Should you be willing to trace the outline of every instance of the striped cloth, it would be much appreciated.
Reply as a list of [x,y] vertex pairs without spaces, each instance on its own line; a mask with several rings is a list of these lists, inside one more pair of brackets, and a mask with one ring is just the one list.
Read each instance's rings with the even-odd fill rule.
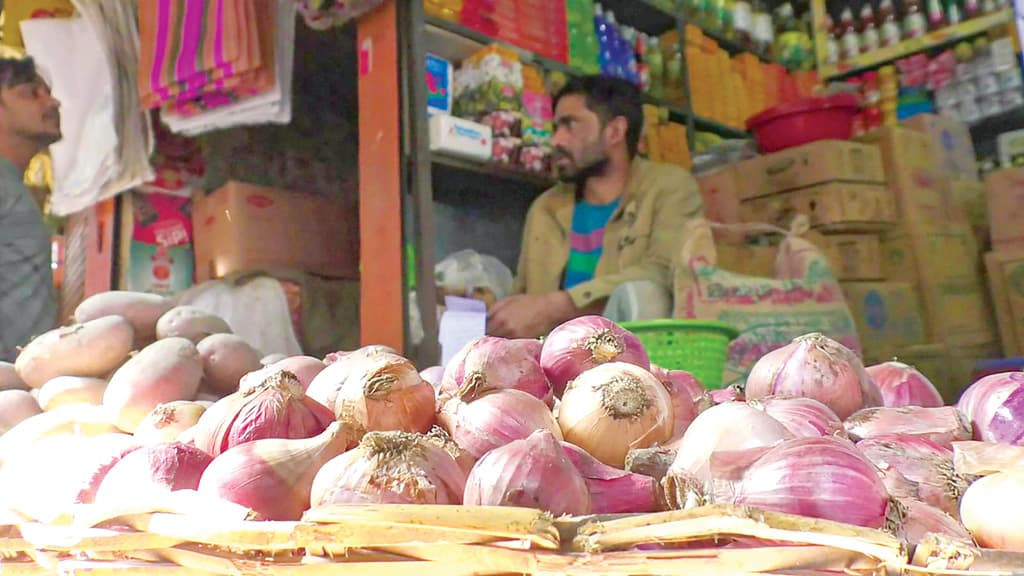
[[17,347],[23,346],[33,337],[53,328],[56,321],[56,303],[52,281],[50,237],[45,227],[39,206],[23,182],[23,173],[7,160],[0,158],[0,361],[13,361],[17,353]]
[[592,280],[602,253],[605,227],[619,204],[619,199],[607,205],[597,205],[581,200],[576,203],[573,211],[572,226],[570,237],[570,252],[563,284],[563,289],[570,289],[582,283]]

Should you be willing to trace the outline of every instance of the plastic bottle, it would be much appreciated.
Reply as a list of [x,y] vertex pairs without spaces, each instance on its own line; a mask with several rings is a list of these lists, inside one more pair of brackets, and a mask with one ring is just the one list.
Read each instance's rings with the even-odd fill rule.
[[876,50],[880,47],[880,37],[878,31],[878,25],[875,16],[873,7],[870,0],[865,0],[861,7],[860,16],[861,52],[866,53]]
[[963,17],[965,20],[974,18],[980,15],[982,11],[980,0],[964,0],[963,7]]
[[428,15],[448,20],[458,22],[460,19],[463,6],[463,0],[424,0],[424,11]]
[[918,38],[924,35],[928,30],[928,20],[924,14],[919,0],[904,0],[903,36],[904,39]]
[[959,0],[946,0],[945,5],[945,10],[948,24],[953,25],[961,23],[965,18]]
[[763,54],[770,54],[772,49],[774,38],[774,30],[772,16],[763,0],[755,0],[753,10],[753,33],[755,50]]
[[939,29],[946,26],[947,22],[946,18],[945,9],[941,0],[926,0],[926,14],[927,16],[929,29],[934,30]]
[[682,48],[679,44],[675,44],[670,58],[667,63],[665,77],[665,97],[673,102],[680,103],[684,100],[684,96],[682,84],[683,55]]
[[612,51],[612,40],[609,33],[610,29],[601,4],[595,2],[594,11],[594,26],[598,40],[599,50],[599,63],[602,74],[612,74],[612,64],[613,60]]
[[656,98],[663,98],[667,95],[665,91],[666,73],[664,57],[656,36],[648,38],[648,45],[646,53],[646,58],[650,76],[650,94]]
[[717,18],[720,24],[721,34],[728,39],[735,40],[737,36],[734,21],[734,10],[735,0],[717,0],[716,5],[718,14]]
[[753,28],[753,17],[752,6],[749,0],[735,0],[733,7],[733,16],[732,20],[735,31],[736,40],[747,49],[752,49],[754,45]]
[[900,42],[901,38],[901,32],[896,13],[892,0],[881,0],[879,5],[878,18],[881,22],[880,31],[880,41],[882,46],[891,46]]
[[842,60],[849,60],[854,58],[861,53],[860,44],[860,37],[857,31],[851,8],[848,4],[843,10],[840,17],[839,32],[840,38],[841,56]]
[[827,49],[826,54],[826,62],[833,65],[838,63],[840,59],[840,48],[839,41],[837,37],[835,24],[830,14],[826,12],[825,21]]

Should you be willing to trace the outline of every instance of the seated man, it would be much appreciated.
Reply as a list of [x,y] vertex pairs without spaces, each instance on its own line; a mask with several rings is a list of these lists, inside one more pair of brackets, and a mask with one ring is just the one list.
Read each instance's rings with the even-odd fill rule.
[[[535,200],[527,216],[513,295],[496,303],[489,312],[488,333],[506,337],[539,337],[564,321],[586,314],[600,314],[608,308],[622,309],[622,302],[614,302],[628,287],[632,300],[667,299],[668,305],[654,305],[660,312],[644,316],[667,316],[671,309],[671,262],[683,243],[682,234],[686,221],[702,215],[702,202],[695,180],[686,170],[672,165],[659,164],[636,157],[643,124],[642,95],[636,87],[623,80],[594,76],[571,80],[555,98],[553,160],[560,183]],[[617,313],[613,319],[630,320]]]

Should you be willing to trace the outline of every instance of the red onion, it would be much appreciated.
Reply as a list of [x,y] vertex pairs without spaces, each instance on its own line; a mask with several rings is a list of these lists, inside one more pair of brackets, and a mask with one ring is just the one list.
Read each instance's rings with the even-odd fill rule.
[[940,407],[944,405],[943,399],[931,381],[913,367],[897,361],[892,361],[865,368],[869,375],[878,386],[881,392],[884,406],[889,407],[919,406],[924,407]]
[[957,405],[970,422],[974,428],[974,439],[983,441],[1024,446],[1024,372],[1009,372],[987,376],[972,384],[962,395]]
[[694,489],[703,497],[704,487],[711,479],[710,461],[713,454],[718,451],[740,451],[772,446],[793,437],[791,433],[779,422],[765,413],[745,403],[733,402],[714,406],[699,415],[691,425],[678,445],[677,456],[664,481],[666,497],[670,506],[679,510],[697,503],[692,501]]
[[545,404],[534,396],[518,390],[506,389],[485,395],[469,404],[455,397],[443,403],[437,420],[456,442],[476,461],[490,451],[514,441],[526,438],[536,430],[543,429],[551,431],[559,441],[563,439],[559,426],[551,412]]
[[435,391],[435,395],[439,395],[444,375],[444,368],[440,366],[432,366],[420,371],[420,377],[426,382],[430,384]]
[[421,504],[461,504],[467,475],[459,466],[451,455],[422,434],[399,432],[370,432],[365,435],[358,446],[330,460],[317,473],[312,485],[311,496],[311,507],[335,504],[375,503]]
[[142,447],[124,456],[110,469],[103,479],[96,497],[96,502],[111,504],[127,500],[138,501],[155,492],[183,490],[195,490],[199,485],[200,479],[214,458],[196,447],[174,442]]
[[971,535],[956,519],[939,509],[926,503],[915,500],[901,500],[895,505],[899,510],[899,519],[896,533],[897,537],[913,546],[919,544],[927,534],[940,534],[958,541],[969,543],[973,542]]
[[467,481],[463,504],[470,506],[515,506],[544,509],[556,516],[565,514],[576,515],[587,515],[591,509],[591,501],[586,482],[567,457],[556,436],[547,430],[538,430],[525,438],[495,449],[483,457],[474,467]]
[[781,423],[795,437],[816,437],[837,435],[845,437],[846,433],[842,422],[832,410],[820,402],[811,398],[775,396],[749,402],[754,407],[763,410]]
[[886,475],[896,472],[905,483],[899,483],[911,490],[910,495],[955,516],[957,512],[959,499],[968,484],[965,478],[954,471],[952,459],[953,453],[950,448],[924,437],[905,435],[884,435],[862,441],[857,444],[857,449]]
[[511,340],[495,337],[485,336],[471,342],[456,354],[446,366],[439,396],[443,401],[450,397],[458,396],[465,401],[469,402],[491,391],[502,389],[516,389],[535,396],[551,407],[553,402],[551,387],[537,359],[539,344],[536,340],[524,339]]
[[686,371],[678,370],[668,370],[652,365],[651,373],[664,385],[671,398],[674,418],[673,434],[670,442],[679,439],[699,412],[697,403],[706,392],[695,377]]
[[745,396],[748,401],[774,395],[810,397],[827,405],[843,420],[861,408],[882,405],[882,394],[865,370],[861,361],[855,353],[836,341],[817,333],[813,333],[794,339],[790,344],[770,352],[755,363],[746,381]]
[[566,440],[581,447],[603,463],[621,468],[629,450],[665,443],[672,438],[674,421],[672,401],[664,386],[647,370],[628,363],[612,362],[592,368],[581,374],[568,385],[562,396],[558,411],[558,423]]
[[965,417],[955,407],[927,408],[910,406],[901,408],[870,408],[862,410],[851,416],[843,423],[850,437],[856,441],[883,435],[902,434],[923,436],[941,444],[948,445],[954,441],[971,439],[971,427]]
[[848,441],[831,437],[789,439],[770,449],[753,462],[734,486],[733,504],[742,505],[857,525],[872,528],[881,528],[886,522],[889,498],[876,467],[869,461]]
[[323,432],[334,419],[334,415],[326,408],[304,394],[297,378],[289,372],[276,372],[267,377],[261,384],[247,387],[216,402],[202,414],[192,433],[192,439],[195,445],[212,456],[216,456],[235,446],[256,440],[269,438],[296,439],[314,437]]
[[622,362],[636,365],[646,370],[650,370],[650,361],[647,353],[637,336],[602,316],[589,315],[570,320],[555,328],[544,341],[540,359],[541,365],[557,396],[561,396],[567,384],[588,369],[608,362]]
[[654,512],[663,508],[661,492],[658,481],[654,478],[640,474],[628,472],[605,465],[582,449],[568,442],[561,442],[566,455],[585,481],[590,495],[592,514],[636,513]]

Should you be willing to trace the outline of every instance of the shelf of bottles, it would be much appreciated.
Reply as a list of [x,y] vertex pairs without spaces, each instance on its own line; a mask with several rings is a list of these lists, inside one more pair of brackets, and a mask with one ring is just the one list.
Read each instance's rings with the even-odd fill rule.
[[874,5],[870,2],[862,2],[856,16],[851,3],[844,4],[838,11],[838,21],[834,20],[823,0],[814,0],[816,31],[816,50],[821,78],[825,80],[838,78],[880,66],[912,55],[959,42],[1013,22],[1013,9],[997,0],[903,0],[898,7],[893,0],[880,0]]

